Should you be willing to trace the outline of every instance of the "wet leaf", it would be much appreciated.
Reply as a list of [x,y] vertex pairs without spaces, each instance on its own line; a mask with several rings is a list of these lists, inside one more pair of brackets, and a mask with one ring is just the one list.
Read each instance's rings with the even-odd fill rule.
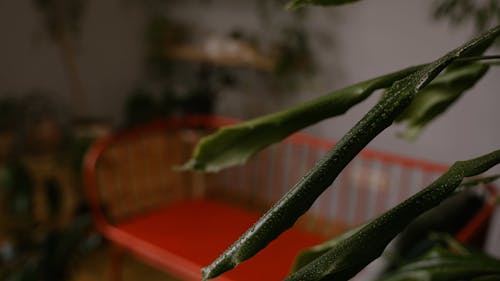
[[[203,279],[211,279],[235,267],[241,262],[253,256],[295,223],[297,219],[309,209],[319,195],[330,185],[349,162],[378,134],[391,125],[394,120],[411,102],[417,93],[432,81],[442,70],[456,59],[466,56],[477,49],[490,44],[500,34],[500,27],[497,27],[470,41],[439,59],[420,68],[412,74],[394,83],[383,97],[307,174],[230,247],[210,265],[202,269]],[[443,192],[447,195],[451,186],[460,184],[464,176],[472,176],[486,170],[493,160],[500,160],[500,151],[476,161],[459,162],[437,183],[438,187],[429,188],[435,193],[425,194],[412,204],[401,213],[398,208],[391,210],[396,219],[382,219],[370,223],[370,230],[365,227],[357,234],[344,241],[359,240],[353,244],[339,243],[333,256],[329,255],[326,260],[322,259],[328,252],[293,275],[290,280],[318,280],[333,273],[339,272],[340,279],[348,278],[381,253],[387,241],[382,238],[370,235],[379,231],[388,231],[385,235],[386,240],[406,225],[405,214],[411,217],[422,211],[422,204],[428,206],[440,200]],[[371,251],[364,253],[368,246],[373,247]],[[342,256],[339,262],[336,255]]]
[[406,123],[406,129],[400,136],[408,140],[415,140],[425,126],[443,113],[455,102],[461,97],[464,92],[474,86],[484,75],[490,66],[484,64],[476,63],[451,69],[439,76],[426,87],[418,94],[410,105],[396,120],[396,122],[402,122]]
[[[194,151],[191,159],[180,170],[200,170],[208,172],[215,172],[228,167],[245,163],[248,159],[266,147],[282,140],[293,133],[325,119],[341,115],[349,109],[367,98],[376,90],[389,87],[396,81],[406,77],[424,65],[411,67],[359,83],[333,92],[303,104],[281,111],[235,125],[224,127],[215,133],[204,138],[200,141]],[[403,136],[408,139],[414,139],[423,127],[443,112],[467,90],[473,86],[487,71],[489,65],[481,64],[465,64],[461,61],[450,65],[445,73],[439,75],[433,82],[420,92],[408,109],[399,116],[395,121],[408,123],[407,128]],[[484,47],[480,47],[483,52]]]
[[469,187],[476,186],[481,184],[485,184],[493,182],[499,179],[500,178],[500,174],[496,174],[498,175],[494,175],[485,177],[476,178],[465,181],[460,185],[463,187]]
[[309,248],[302,251],[298,254],[294,261],[291,272],[295,272],[308,264],[320,256],[328,251],[341,241],[352,235],[361,229],[365,225],[349,230],[325,242]]
[[423,66],[417,66],[408,68],[372,79],[338,90],[303,104],[275,113],[235,125],[222,128],[217,132],[202,139],[194,150],[192,158],[184,165],[182,169],[193,169],[214,172],[230,166],[242,164],[255,154],[264,148],[283,139],[297,131],[325,119],[343,114],[350,108],[369,97],[376,90],[388,87],[396,81],[405,77]]
[[449,246],[436,246],[416,259],[403,265],[392,272],[379,279],[379,281],[414,280],[469,280],[486,276],[491,277],[500,275],[500,261],[483,253],[474,251],[468,251],[465,246],[449,236],[445,236],[446,242]]
[[[298,271],[289,276],[286,281],[335,280],[347,280],[353,276],[381,254],[389,242],[410,223],[421,214],[436,206],[451,194],[460,184],[464,177],[475,176],[500,163],[500,149],[493,152],[471,160],[457,162],[444,174],[424,189],[372,221],[355,233],[338,242],[325,253]],[[462,260],[458,260],[460,275],[476,270],[489,270],[486,272],[500,272],[500,267],[487,263],[484,259],[475,265],[462,263]],[[418,274],[427,266],[435,265],[433,261],[426,261],[418,264],[413,264],[411,269]],[[442,262],[438,268],[444,269],[447,264]]]

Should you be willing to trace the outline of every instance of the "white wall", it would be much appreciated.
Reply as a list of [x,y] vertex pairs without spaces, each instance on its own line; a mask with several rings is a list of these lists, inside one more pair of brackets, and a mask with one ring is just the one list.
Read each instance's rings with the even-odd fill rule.
[[[130,5],[120,0],[107,0],[105,1],[86,1],[88,4],[82,24],[81,32],[76,43],[77,59],[88,106],[87,114],[113,119],[117,119],[120,113],[124,98],[140,79],[142,74],[143,53],[143,35],[144,15],[139,5]],[[0,95],[8,93],[22,94],[35,89],[42,89],[53,93],[58,100],[66,104],[70,104],[70,89],[61,58],[61,54],[55,45],[49,40],[42,24],[42,17],[35,8],[31,1],[0,1]]]

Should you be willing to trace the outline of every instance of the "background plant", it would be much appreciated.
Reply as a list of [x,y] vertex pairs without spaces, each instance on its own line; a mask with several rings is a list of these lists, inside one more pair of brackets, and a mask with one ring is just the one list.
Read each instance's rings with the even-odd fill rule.
[[495,0],[476,1],[466,0],[439,0],[434,3],[434,8],[433,15],[436,20],[447,20],[453,25],[472,23],[476,32],[482,32],[489,28],[499,24],[500,18],[500,3]]

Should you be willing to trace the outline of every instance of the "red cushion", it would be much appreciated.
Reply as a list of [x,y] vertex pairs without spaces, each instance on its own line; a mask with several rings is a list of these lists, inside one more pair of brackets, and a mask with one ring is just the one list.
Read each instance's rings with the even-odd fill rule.
[[[120,224],[117,227],[131,237],[146,241],[155,248],[156,252],[168,254],[162,257],[157,257],[168,264],[170,259],[169,269],[181,266],[182,270],[186,270],[195,271],[195,276],[201,277],[198,273],[202,267],[209,264],[258,219],[259,215],[221,202],[205,200],[181,202]],[[240,281],[273,280],[281,280],[288,275],[294,258],[299,250],[321,242],[321,237],[293,228],[283,234],[257,255],[241,264],[235,269],[222,275],[230,280]],[[146,246],[137,251],[147,251]],[[130,239],[132,244],[134,239]]]

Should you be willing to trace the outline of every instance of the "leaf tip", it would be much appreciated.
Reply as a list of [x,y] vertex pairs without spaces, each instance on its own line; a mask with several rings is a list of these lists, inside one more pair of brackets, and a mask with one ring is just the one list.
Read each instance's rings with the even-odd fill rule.
[[301,2],[304,2],[300,0],[294,0],[289,2],[288,2],[285,7],[285,9],[291,11],[296,10],[304,6],[305,6],[305,4]]
[[192,171],[200,170],[204,170],[203,166],[194,158],[188,160],[185,164],[176,166],[173,167],[174,170],[179,172]]
[[206,267],[205,267],[200,270],[201,272],[202,277],[202,281],[206,281],[208,280],[206,271]]
[[209,163],[201,161],[199,161],[195,158],[192,158],[182,165],[174,166],[173,169],[174,171],[183,172],[189,171],[210,172],[218,172],[222,169],[226,167],[227,166],[219,165],[213,165]]
[[398,137],[406,141],[411,142],[415,142],[418,138],[420,135],[421,130],[420,128],[412,127],[409,126],[406,130],[397,134]]
[[204,281],[215,278],[228,271],[235,268],[238,264],[239,262],[236,261],[229,256],[224,254],[218,258],[211,264],[201,269],[202,279]]

